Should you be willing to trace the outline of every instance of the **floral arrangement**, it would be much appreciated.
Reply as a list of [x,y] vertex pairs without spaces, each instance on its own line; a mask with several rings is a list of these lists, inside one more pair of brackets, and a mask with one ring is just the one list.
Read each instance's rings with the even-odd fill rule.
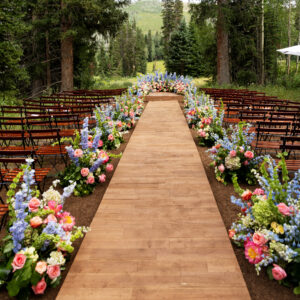
[[[102,108],[96,107],[96,110],[94,112],[94,118],[96,121],[96,127],[90,131],[90,135],[94,138],[100,134],[100,139],[97,147],[106,150],[118,149],[123,141],[123,135],[121,131],[123,131],[125,126],[122,122],[117,122],[113,120],[115,113],[113,106],[107,106],[109,107]],[[91,144],[89,144],[91,149]]]
[[144,96],[152,92],[171,92],[179,94],[184,95],[188,88],[191,87],[191,79],[183,76],[178,76],[174,73],[168,74],[168,72],[164,73],[165,74],[156,72],[155,75],[149,74],[145,76],[138,78],[138,82],[136,86],[133,86],[133,92],[138,93],[136,92],[141,92]]
[[115,110],[113,118],[117,126],[119,131],[125,131],[130,129],[134,126],[136,122],[140,117],[142,113],[144,108],[144,104],[141,96],[137,95],[138,96],[134,96],[132,90],[129,89],[129,97],[125,96],[119,98],[116,102],[115,106]]
[[259,157],[255,158],[255,154],[251,147],[251,143],[255,137],[255,133],[250,133],[250,124],[246,124],[241,121],[238,125],[232,126],[231,124],[226,133],[224,130],[222,139],[218,134],[213,134],[215,141],[215,146],[208,150],[210,153],[213,160],[212,166],[215,168],[216,179],[226,185],[232,178],[235,174],[240,179],[244,179],[249,184],[255,184],[256,180],[251,170],[256,169],[258,164]]
[[[61,273],[65,268],[66,261],[74,249],[72,243],[77,239],[82,237],[90,229],[83,227],[75,227],[75,218],[68,212],[63,210],[64,199],[71,195],[77,183],[74,183],[65,188],[62,195],[51,186],[49,190],[42,194],[42,199],[39,199],[39,192],[36,187],[34,177],[35,170],[30,167],[32,160],[27,160],[27,165],[22,166],[23,171],[17,176],[12,184],[8,193],[9,197],[7,201],[9,206],[10,220],[8,227],[8,234],[2,241],[2,245],[0,251],[0,286],[6,286],[9,296],[13,297],[16,296],[20,299],[27,299],[31,291],[35,294],[39,295],[44,293],[47,287],[56,287],[60,284]],[[22,174],[23,176],[23,182],[20,189],[16,193],[15,189]]]
[[[90,131],[88,128],[88,117],[84,121],[83,128],[80,134],[77,132],[74,140],[70,140],[71,145],[66,147],[71,163],[59,175],[61,185],[65,187],[72,181],[76,182],[76,186],[74,190],[74,196],[85,196],[91,194],[98,183],[102,183],[106,181],[106,172],[113,172],[113,166],[110,162],[112,157],[117,157],[116,155],[108,154],[105,150],[101,149],[104,145],[101,139],[102,133],[99,128]],[[110,139],[110,135],[108,135],[108,140]]]
[[224,110],[221,108],[218,112],[218,110],[215,106],[214,101],[205,94],[199,95],[196,94],[196,88],[193,95],[190,89],[188,94],[187,92],[184,102],[184,109],[186,118],[189,125],[193,129],[197,130],[199,141],[199,145],[204,146],[213,146],[215,141],[213,135],[216,134],[221,138],[223,135],[223,129],[222,125],[224,116]]
[[[288,174],[283,155],[277,166],[271,158],[266,157],[260,168],[261,175],[254,171],[261,188],[252,191],[248,190],[242,190],[237,183],[237,178],[234,179],[234,185],[236,190],[239,194],[241,198],[231,197],[232,202],[240,207],[241,211],[236,222],[232,224],[229,234],[234,243],[244,248],[246,259],[255,266],[258,275],[262,267],[267,267],[267,272],[270,278],[276,280],[281,284],[294,288],[294,294],[300,294],[300,201],[300,169],[290,181]],[[279,168],[281,171],[281,179],[279,175]]]

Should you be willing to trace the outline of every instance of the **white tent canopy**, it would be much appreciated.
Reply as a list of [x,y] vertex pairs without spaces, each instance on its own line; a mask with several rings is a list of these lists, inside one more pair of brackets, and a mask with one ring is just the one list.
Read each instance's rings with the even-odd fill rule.
[[290,47],[277,50],[278,51],[284,54],[291,55],[293,55],[300,56],[300,45],[298,45]]

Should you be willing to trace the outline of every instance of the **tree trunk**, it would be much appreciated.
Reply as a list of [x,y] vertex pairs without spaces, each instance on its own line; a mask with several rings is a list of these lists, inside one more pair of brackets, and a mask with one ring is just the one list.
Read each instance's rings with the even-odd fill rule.
[[[72,36],[67,35],[67,33],[71,27],[70,21],[65,18],[67,17],[63,16],[61,22],[61,31],[62,35],[61,44],[61,91],[69,91],[74,89],[73,82],[73,40]],[[62,11],[66,6],[66,5],[63,0],[61,1],[61,5]]]
[[51,86],[51,73],[50,56],[50,52],[49,37],[49,33],[50,32],[46,31],[46,35],[45,39],[46,45],[45,44],[46,48],[46,81],[47,89],[49,90]]
[[[291,47],[291,0],[289,0],[289,7],[288,24],[288,47]],[[290,74],[290,69],[291,57],[289,54],[287,57],[287,73]]]
[[265,70],[264,51],[264,0],[261,0],[261,5],[260,9],[261,9],[260,23],[260,27],[259,46],[259,83],[262,85],[264,85],[265,81]]
[[[49,36],[49,32],[50,31],[46,30],[45,41],[45,48],[46,54],[45,52],[46,58],[46,85],[48,90],[50,89],[51,85],[51,72],[50,55],[50,51]],[[45,13],[47,18],[48,18],[48,1],[46,1],[46,9]]]
[[229,62],[229,52],[228,37],[228,33],[226,27],[226,23],[223,9],[222,5],[226,4],[227,0],[218,0],[218,9],[217,32],[217,80],[218,84],[222,85],[223,84],[230,84]]
[[[297,56],[296,67],[296,73],[298,73],[299,65],[299,56]],[[299,30],[298,39],[298,45],[300,45],[300,32]]]

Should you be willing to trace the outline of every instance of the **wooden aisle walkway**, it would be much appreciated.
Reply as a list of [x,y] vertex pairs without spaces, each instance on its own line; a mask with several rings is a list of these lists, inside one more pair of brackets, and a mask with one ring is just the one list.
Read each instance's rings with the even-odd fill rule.
[[[57,298],[61,300],[69,299],[118,300],[150,300],[231,299],[246,300],[250,297],[233,251],[211,190],[197,150],[177,100],[149,102],[132,136],[91,225],[92,230],[85,238]],[[88,204],[82,198],[82,208]]]

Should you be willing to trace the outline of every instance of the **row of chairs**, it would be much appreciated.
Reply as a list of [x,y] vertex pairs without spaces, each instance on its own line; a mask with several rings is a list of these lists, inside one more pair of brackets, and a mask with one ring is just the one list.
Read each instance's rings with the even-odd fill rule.
[[[44,96],[39,99],[25,99],[22,105],[8,106],[3,105],[0,109],[0,192],[3,188],[7,189],[9,185],[20,171],[20,165],[24,163],[27,157],[34,159],[35,177],[39,190],[43,191],[46,177],[48,176],[52,169],[56,167],[58,159],[66,165],[68,163],[65,146],[66,146],[62,141],[62,137],[69,137],[74,135],[74,131],[80,129],[84,117],[91,116],[96,106],[100,107],[104,110],[106,105],[114,103],[114,96],[121,95],[126,89],[120,89],[116,90],[96,90],[90,91],[84,90],[65,92],[48,96]],[[8,207],[0,196],[0,230],[5,222],[8,214]],[[92,127],[95,123],[95,120],[90,118],[89,122]],[[50,162],[53,167],[48,167]]]
[[264,93],[260,93],[253,91],[243,90],[205,89],[206,93],[210,94],[220,108],[220,99],[224,104],[225,116],[224,120],[226,125],[233,123],[237,123],[241,121],[245,121],[252,124],[252,129],[256,134],[256,138],[252,145],[258,154],[264,153],[274,155],[282,151],[288,153],[287,167],[291,171],[297,171],[300,167],[300,155],[299,151],[300,143],[299,139],[300,133],[300,103],[295,101],[283,100],[273,97],[266,96]]

